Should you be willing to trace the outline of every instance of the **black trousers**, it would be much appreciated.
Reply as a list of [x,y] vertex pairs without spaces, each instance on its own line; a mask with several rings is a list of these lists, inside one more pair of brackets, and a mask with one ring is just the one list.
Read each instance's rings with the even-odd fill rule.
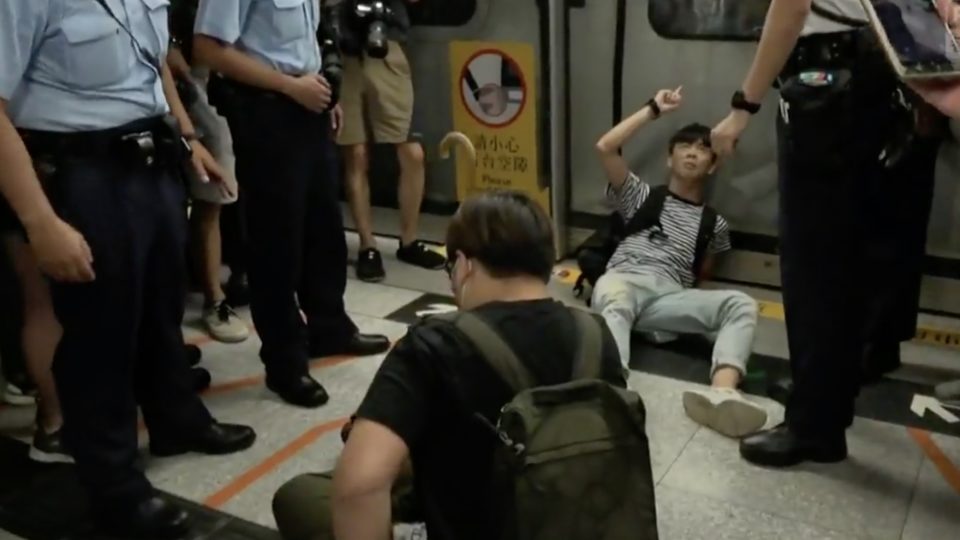
[[21,340],[23,319],[22,299],[19,282],[6,243],[6,237],[10,235],[22,235],[22,230],[12,210],[5,199],[0,195],[0,307],[0,365],[5,381],[21,384],[26,381],[27,375]]
[[55,212],[82,233],[92,250],[96,280],[85,284],[52,284],[53,305],[64,332],[55,356],[53,371],[63,410],[65,441],[75,457],[79,477],[91,494],[95,508],[101,511],[136,503],[151,492],[146,476],[134,466],[138,456],[138,403],[151,438],[180,438],[206,428],[213,421],[204,405],[192,390],[181,329],[184,310],[186,215],[183,183],[165,170],[114,154],[107,156],[63,157],[56,162],[56,172],[44,183]]
[[865,309],[864,338],[868,343],[883,344],[895,344],[912,339],[916,332],[928,228],[934,192],[937,156],[943,139],[940,135],[933,133],[918,137],[908,149],[902,160],[890,169],[881,171],[866,191],[866,203],[874,209],[865,241],[865,267],[861,275],[868,293]]
[[897,82],[879,53],[855,60],[849,90],[837,93],[834,88],[788,87],[781,88],[782,105],[777,127],[779,156],[781,272],[794,389],[787,406],[786,420],[795,431],[814,436],[840,433],[852,423],[860,378],[860,364],[866,340],[882,335],[885,325],[903,335],[914,325],[936,148],[919,143],[897,167],[885,168],[878,158],[899,125],[892,98]]
[[[20,235],[9,227],[6,231],[0,223],[0,368],[3,374],[3,378],[9,383],[23,384],[28,379],[22,345],[23,311],[23,306],[19,280],[14,269],[6,243],[6,235]],[[0,207],[7,204],[0,196]],[[0,208],[1,214],[4,208]]]
[[[234,95],[234,103],[224,109],[233,135],[237,177],[245,198],[245,214],[247,226],[247,262],[253,319],[262,341],[261,355],[269,378],[276,380],[290,379],[307,373],[311,341],[333,350],[350,340],[357,329],[346,313],[343,299],[347,277],[347,250],[338,195],[339,178],[329,116],[316,114],[281,96],[245,88]],[[299,309],[306,314],[308,323],[304,324]]]
[[231,269],[231,274],[246,274],[246,256],[244,252],[247,239],[245,213],[246,197],[241,189],[236,203],[221,207],[221,213],[220,226],[222,242],[222,256],[224,263]]

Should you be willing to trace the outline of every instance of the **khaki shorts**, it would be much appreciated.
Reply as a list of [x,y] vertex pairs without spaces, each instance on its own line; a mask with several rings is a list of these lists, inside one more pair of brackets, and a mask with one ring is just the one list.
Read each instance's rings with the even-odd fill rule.
[[206,79],[201,75],[194,75],[192,78],[198,92],[198,100],[189,108],[188,113],[195,128],[201,135],[201,142],[219,164],[226,174],[224,181],[232,195],[226,195],[217,183],[204,183],[195,175],[190,175],[189,194],[192,199],[220,205],[230,204],[236,201],[238,191],[235,173],[235,159],[229,127],[225,119],[219,115],[214,107],[210,105],[206,90]]
[[[344,57],[344,74],[340,101],[344,115],[344,127],[336,143],[343,146],[359,145],[369,142],[388,144],[401,144],[409,141],[414,104],[414,97],[411,68],[400,43],[391,40],[388,55],[385,59]],[[368,136],[368,126],[372,139]]]

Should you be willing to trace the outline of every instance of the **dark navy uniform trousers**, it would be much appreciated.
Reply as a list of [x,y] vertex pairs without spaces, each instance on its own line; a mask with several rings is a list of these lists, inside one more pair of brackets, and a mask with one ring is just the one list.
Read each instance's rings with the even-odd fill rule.
[[[779,160],[781,272],[794,389],[787,406],[786,420],[795,431],[809,436],[838,435],[852,423],[860,381],[860,365],[866,343],[893,335],[898,343],[914,333],[938,141],[935,137],[916,138],[896,165],[883,165],[880,155],[903,126],[894,98],[898,83],[878,48],[848,46],[852,56],[839,67],[850,71],[849,86],[841,76],[833,86],[799,85],[781,88],[781,111],[777,126]],[[793,74],[805,67],[792,65]]]
[[136,152],[61,150],[58,155],[45,156],[29,143],[33,138],[25,136],[33,158],[47,160],[53,169],[42,181],[56,213],[82,233],[92,250],[96,280],[84,284],[53,283],[52,294],[56,314],[63,328],[63,336],[56,353],[53,369],[64,417],[64,438],[76,461],[79,476],[99,508],[132,504],[150,494],[150,485],[135,463],[138,457],[138,404],[151,438],[181,439],[208,427],[213,419],[191,387],[181,328],[184,311],[186,215],[184,186],[173,163],[148,165]]
[[[347,249],[338,194],[340,183],[329,115],[313,113],[284,96],[228,82],[231,93],[231,102],[217,108],[227,119],[233,136],[237,179],[243,191],[247,229],[247,262],[253,319],[262,341],[261,355],[269,378],[289,380],[307,374],[310,344],[322,344],[323,349],[336,350],[346,344],[358,330],[346,313],[343,298],[347,280]],[[299,312],[302,308],[309,322],[304,325]]]

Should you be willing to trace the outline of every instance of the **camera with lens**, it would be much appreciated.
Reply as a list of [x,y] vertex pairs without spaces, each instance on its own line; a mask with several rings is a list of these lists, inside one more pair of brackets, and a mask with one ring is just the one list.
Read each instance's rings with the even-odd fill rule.
[[390,26],[396,25],[397,20],[394,12],[385,0],[353,0],[351,14],[355,26],[354,30],[361,36],[365,36],[365,43],[364,48],[368,57],[380,59],[386,58],[389,50],[387,31]]
[[325,7],[321,17],[321,23],[318,33],[318,39],[320,47],[322,60],[322,74],[330,86],[331,90],[331,101],[329,106],[330,110],[338,103],[343,79],[343,63],[340,51],[342,36],[339,17],[335,14],[335,7]]

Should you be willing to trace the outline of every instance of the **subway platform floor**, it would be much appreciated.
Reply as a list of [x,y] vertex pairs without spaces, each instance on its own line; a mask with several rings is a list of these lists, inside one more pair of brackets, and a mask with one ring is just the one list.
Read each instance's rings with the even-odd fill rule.
[[[929,411],[914,412],[916,396],[929,396],[931,382],[923,377],[894,377],[862,393],[858,406],[858,418],[849,433],[850,459],[837,465],[805,465],[781,472],[751,466],[739,458],[736,442],[696,425],[682,412],[681,395],[686,390],[705,386],[708,370],[708,344],[684,339],[664,346],[637,341],[629,386],[640,393],[646,405],[661,538],[666,540],[729,539],[892,539],[921,540],[957,537],[960,522],[960,422],[950,422],[960,411],[941,416]],[[166,459],[151,458],[144,450],[143,465],[149,478],[161,490],[193,511],[197,527],[191,538],[276,539],[270,501],[281,484],[301,473],[331,470],[340,451],[339,427],[358,405],[383,357],[316,359],[312,372],[331,392],[331,403],[315,411],[289,407],[264,388],[256,335],[238,346],[212,342],[199,330],[199,301],[193,297],[184,327],[186,339],[201,346],[204,356],[202,365],[211,371],[215,383],[203,398],[219,420],[253,425],[259,436],[256,446],[243,453],[226,457],[185,456]],[[54,540],[87,538],[81,493],[70,466],[37,466],[25,458],[34,414],[33,408],[0,407],[0,539]],[[364,332],[380,332],[397,341],[409,325],[427,313],[453,309],[446,274],[410,268],[395,261],[387,238],[383,250],[388,277],[381,285],[350,280],[346,297],[347,309]],[[782,321],[773,315],[761,318],[747,392],[769,411],[771,425],[782,419],[783,407],[762,396],[764,381],[786,371],[786,339]],[[936,355],[960,367],[960,350],[913,342],[904,347],[905,360]],[[552,286],[558,298],[582,306],[570,293],[570,282],[561,270]],[[928,317],[923,323],[960,329],[955,320]],[[747,291],[775,308],[777,297],[769,291]],[[357,240],[350,235],[353,254]]]

